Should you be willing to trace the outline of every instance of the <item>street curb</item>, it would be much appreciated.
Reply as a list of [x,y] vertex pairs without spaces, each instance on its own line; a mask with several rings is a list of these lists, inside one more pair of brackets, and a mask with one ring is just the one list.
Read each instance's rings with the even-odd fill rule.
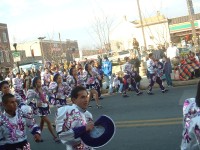
[[[200,78],[196,78],[194,79],[185,81],[181,81],[173,80],[172,81],[174,87],[182,86],[193,85],[197,85],[197,84],[200,80]],[[142,78],[140,86],[140,90],[147,90],[149,83],[148,79],[145,77],[143,78]],[[101,95],[107,95],[108,93],[108,89],[102,89],[101,93],[103,94]],[[154,88],[159,88],[159,86],[156,82],[153,87]]]

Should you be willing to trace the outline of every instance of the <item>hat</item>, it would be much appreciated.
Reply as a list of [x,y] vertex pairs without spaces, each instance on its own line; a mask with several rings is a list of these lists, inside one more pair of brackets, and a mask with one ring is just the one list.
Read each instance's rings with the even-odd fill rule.
[[87,145],[93,147],[93,148],[97,148],[101,147],[105,145],[111,140],[115,133],[115,125],[112,119],[109,117],[105,115],[101,115],[98,120],[94,123],[94,129],[92,131],[88,132],[87,132],[81,136],[82,141]]

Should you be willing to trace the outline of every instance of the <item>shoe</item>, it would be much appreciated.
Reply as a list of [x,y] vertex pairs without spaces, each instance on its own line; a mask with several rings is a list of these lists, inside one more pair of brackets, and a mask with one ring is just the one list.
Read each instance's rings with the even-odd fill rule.
[[92,106],[90,105],[87,106],[90,108],[92,108]]
[[122,94],[122,92],[120,91],[117,93]]
[[140,91],[137,93],[135,94],[138,95],[138,96],[143,94],[144,93]]
[[51,125],[53,126],[51,127],[56,128],[56,125],[54,124]]
[[99,99],[100,100],[104,99],[104,98],[100,96]]
[[60,143],[61,142],[59,138],[57,137],[56,136],[53,140],[57,143]]
[[102,107],[102,106],[98,104],[95,106],[99,109],[103,108]]
[[91,101],[95,101],[95,99],[93,98],[91,98]]
[[129,97],[126,93],[125,95],[123,95],[124,98]]
[[149,95],[153,95],[155,94],[150,91],[148,91],[147,94]]
[[166,89],[162,90],[162,93],[166,93],[168,90],[169,89]]

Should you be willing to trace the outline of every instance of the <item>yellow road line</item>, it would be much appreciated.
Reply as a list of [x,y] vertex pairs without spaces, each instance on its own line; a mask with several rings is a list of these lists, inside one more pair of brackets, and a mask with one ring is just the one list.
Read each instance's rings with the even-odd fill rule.
[[174,121],[176,122],[170,122],[156,123],[150,123],[146,124],[148,123],[142,124],[125,124],[117,125],[115,126],[119,128],[128,127],[137,127],[152,126],[158,126],[171,125],[175,125],[183,123],[179,121]]
[[119,121],[115,122],[115,124],[119,124],[134,123],[141,123],[145,122],[143,123],[148,122],[159,122],[174,121],[180,121],[183,119],[181,118],[167,118],[165,119],[160,119],[146,120],[137,120],[123,121]]

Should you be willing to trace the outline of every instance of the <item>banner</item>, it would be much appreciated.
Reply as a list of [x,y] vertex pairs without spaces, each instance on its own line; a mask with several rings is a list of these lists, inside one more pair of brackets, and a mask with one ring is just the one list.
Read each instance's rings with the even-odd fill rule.
[[21,61],[20,54],[20,52],[12,52],[12,54],[14,62],[18,62]]

